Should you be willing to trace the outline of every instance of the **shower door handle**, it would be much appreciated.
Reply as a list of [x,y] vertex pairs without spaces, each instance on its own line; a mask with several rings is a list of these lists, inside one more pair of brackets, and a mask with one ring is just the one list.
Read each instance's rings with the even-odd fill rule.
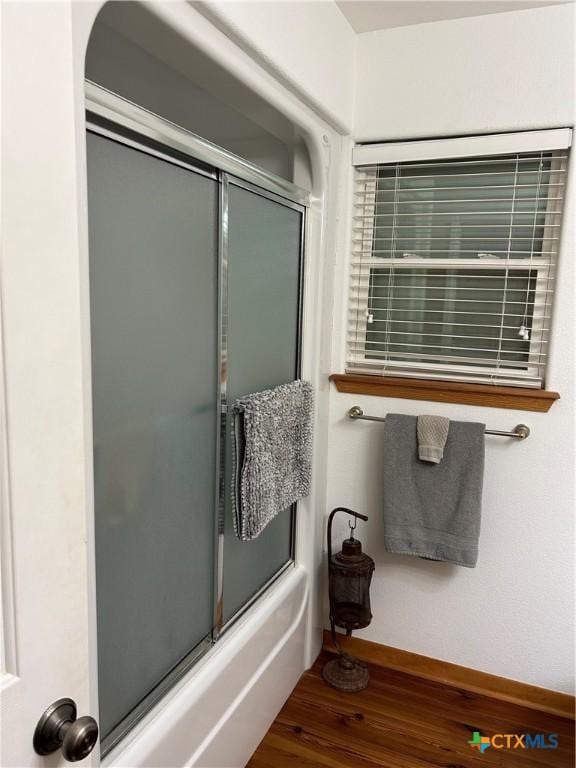
[[91,752],[98,740],[98,725],[95,719],[90,716],[84,716],[77,718],[77,710],[75,702],[68,698],[61,698],[48,707],[38,721],[33,738],[33,746],[36,753],[43,756],[50,754],[61,748],[64,759],[70,762],[76,762],[82,760]]

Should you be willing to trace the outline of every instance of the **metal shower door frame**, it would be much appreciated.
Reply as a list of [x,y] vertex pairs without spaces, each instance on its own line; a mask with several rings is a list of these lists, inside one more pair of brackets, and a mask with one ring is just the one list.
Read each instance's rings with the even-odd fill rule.
[[221,210],[219,218],[219,351],[220,390],[217,441],[218,445],[217,452],[220,464],[220,471],[217,480],[216,551],[217,571],[216,575],[215,618],[213,633],[214,642],[238,620],[285,571],[294,566],[296,559],[296,525],[297,503],[291,506],[291,524],[290,559],[279,568],[228,620],[224,622],[224,549],[225,545],[224,522],[226,489],[225,482],[226,439],[228,420],[228,402],[227,398],[228,380],[228,316],[229,214],[229,187],[233,185],[283,206],[296,211],[301,214],[299,264],[295,378],[301,377],[302,352],[303,289],[304,283],[306,216],[306,206],[296,200],[292,200],[239,177],[224,172],[220,174],[220,198]]
[[101,744],[101,755],[108,753],[215,644],[221,635],[252,607],[278,578],[294,565],[296,558],[296,503],[292,508],[292,522],[290,547],[291,557],[228,621],[224,622],[224,523],[227,410],[228,318],[229,188],[234,185],[301,213],[297,323],[297,347],[295,377],[301,376],[302,349],[303,294],[307,208],[310,204],[310,194],[305,190],[250,163],[114,93],[87,80],[85,84],[86,104],[86,130],[103,136],[218,182],[218,228],[217,367],[218,382],[216,427],[215,528],[214,586],[212,631],[183,657],[113,730]]

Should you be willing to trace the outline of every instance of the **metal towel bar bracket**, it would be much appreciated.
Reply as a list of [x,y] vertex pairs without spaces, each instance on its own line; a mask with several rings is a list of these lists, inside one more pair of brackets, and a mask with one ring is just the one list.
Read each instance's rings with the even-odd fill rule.
[[[520,440],[524,440],[528,438],[530,434],[530,428],[524,424],[517,424],[512,431],[507,431],[486,429],[484,434],[508,437]],[[347,413],[348,417],[354,420],[363,420],[379,422],[384,422],[386,417],[378,417],[365,415],[362,409],[358,406],[353,406]]]

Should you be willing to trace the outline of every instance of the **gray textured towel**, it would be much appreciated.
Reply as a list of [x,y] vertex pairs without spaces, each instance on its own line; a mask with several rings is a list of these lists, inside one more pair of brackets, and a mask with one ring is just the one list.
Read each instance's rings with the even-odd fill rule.
[[312,387],[308,382],[296,381],[273,389],[252,394],[237,400],[233,407],[233,451],[232,496],[235,532],[241,540],[255,539],[276,515],[310,493],[312,442]]
[[427,464],[418,459],[416,417],[396,414],[387,414],[384,429],[384,543],[387,550],[394,553],[411,555],[473,567],[477,563],[484,462],[484,424],[468,422],[451,422],[443,460],[440,464]]
[[418,447],[418,455],[420,460],[438,464],[442,460],[450,423],[449,418],[438,416],[430,416],[424,415],[418,416],[417,425]]

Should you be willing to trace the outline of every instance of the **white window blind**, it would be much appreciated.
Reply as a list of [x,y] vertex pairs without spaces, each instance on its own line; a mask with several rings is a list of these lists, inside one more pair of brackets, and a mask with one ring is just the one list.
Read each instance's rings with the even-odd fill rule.
[[[541,140],[545,149],[512,153],[506,145],[490,155],[481,154],[495,137],[475,138],[472,153],[466,156],[460,139],[457,157],[449,157],[450,141],[441,141],[447,157],[436,157],[434,150],[424,153],[425,159],[360,165],[355,172],[352,273],[350,290],[347,371],[356,372],[542,387],[546,370],[570,131],[550,131]],[[551,133],[569,138],[557,149],[549,148]],[[423,157],[417,145],[433,146],[435,142],[415,142],[414,156]],[[394,157],[394,145],[382,145],[384,150]],[[403,144],[403,156],[411,149]]]

